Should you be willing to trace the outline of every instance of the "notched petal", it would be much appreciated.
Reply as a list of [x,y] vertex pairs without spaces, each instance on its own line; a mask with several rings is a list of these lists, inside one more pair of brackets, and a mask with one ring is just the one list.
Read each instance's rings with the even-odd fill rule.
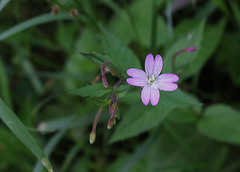
[[161,56],[160,55],[156,55],[154,64],[153,73],[156,78],[160,73],[161,73],[163,65],[163,61]]
[[148,76],[152,76],[153,75],[154,63],[154,58],[152,54],[148,54],[145,61],[145,69],[146,73]]
[[154,107],[155,106],[158,104],[160,96],[160,92],[159,92],[158,88],[151,87],[151,98],[150,96],[151,103]]
[[145,86],[147,84],[147,80],[144,80],[140,78],[129,78],[125,81],[129,84],[135,86],[140,86],[138,87]]
[[143,87],[141,94],[141,98],[144,105],[148,105],[148,104],[150,100],[151,88],[151,86],[147,85]]
[[161,75],[157,77],[156,81],[159,82],[176,82],[180,79],[179,78],[176,74],[168,73],[164,73],[166,74],[161,74]]
[[132,68],[131,68],[127,70],[127,74],[132,77],[134,78],[138,78],[147,79],[147,75],[143,70]]
[[159,82],[157,86],[160,90],[167,91],[173,91],[177,89],[178,87],[178,85],[174,83],[168,82],[160,82],[160,84]]

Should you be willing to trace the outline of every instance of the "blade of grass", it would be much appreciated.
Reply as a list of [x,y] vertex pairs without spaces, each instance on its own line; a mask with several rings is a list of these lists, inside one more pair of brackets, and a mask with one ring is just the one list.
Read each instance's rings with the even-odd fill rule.
[[132,155],[127,159],[126,163],[124,163],[124,165],[117,171],[120,172],[125,172],[130,171],[131,168],[144,156],[151,147],[152,143],[153,144],[157,137],[157,132],[154,133],[154,134],[147,139],[144,143],[140,145]]
[[31,135],[26,128],[14,113],[11,109],[10,110],[6,104],[5,104],[1,98],[0,99],[0,117],[2,120],[8,127],[18,138],[39,160],[47,169],[50,172],[54,171],[53,170],[49,160],[37,143],[36,141]]
[[66,157],[66,159],[65,159],[61,168],[60,172],[64,172],[68,171],[68,168],[70,164],[74,158],[77,154],[80,148],[82,148],[83,144],[85,140],[83,140],[79,141],[79,142],[75,144]]
[[9,0],[1,0],[0,3],[0,13],[4,7],[11,1]]
[[200,170],[204,167],[209,167],[206,164],[202,163],[192,163],[186,164],[182,163],[184,164],[177,164],[166,166],[161,166],[153,170],[152,172],[166,171],[171,170],[187,170],[185,171],[190,170],[188,171],[192,170],[196,170],[198,169]]
[[56,15],[48,14],[44,14],[33,18],[23,22],[19,24],[14,26],[6,31],[0,34],[0,41],[1,41],[13,35],[14,34],[18,33],[24,30],[32,27],[38,25],[53,21],[69,19],[71,19],[73,18],[69,17],[68,13],[60,13]]
[[[83,7],[82,9],[82,4],[77,5],[79,4],[75,2],[76,3],[75,5],[79,7],[81,12],[81,15],[80,13],[77,15],[73,15],[74,18],[83,23],[90,28],[95,31],[98,31],[98,27],[94,20],[93,20],[89,17],[87,13],[85,13]],[[68,12],[72,9],[67,8],[66,6],[62,4],[58,1],[56,0],[52,0],[52,2],[59,6],[59,7],[67,12]]]
[[10,93],[8,80],[6,72],[4,67],[4,63],[3,65],[1,58],[0,60],[0,82],[1,84],[0,91],[3,98],[4,101],[5,99],[6,104],[7,104],[11,107],[12,105]]
[[[69,127],[70,122],[69,121],[66,125],[65,123],[65,127],[52,137],[50,141],[47,144],[44,149],[45,154],[48,156],[50,156],[53,150],[62,138],[66,132]],[[38,161],[35,166],[33,172],[42,172],[43,168],[43,166],[42,166],[40,161]]]
[[23,58],[22,56],[21,61],[22,67],[29,79],[29,80],[32,84],[36,92],[39,94],[43,93],[44,89],[42,84],[38,76],[37,75],[35,70],[33,66],[30,61],[26,58]]

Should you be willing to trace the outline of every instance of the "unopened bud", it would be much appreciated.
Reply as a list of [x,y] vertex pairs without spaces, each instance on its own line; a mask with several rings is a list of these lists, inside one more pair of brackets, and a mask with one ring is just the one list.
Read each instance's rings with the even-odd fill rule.
[[197,47],[196,49],[196,46],[191,46],[193,47],[190,47],[183,49],[183,52],[189,52],[196,51]]
[[110,129],[112,128],[114,124],[114,120],[110,119],[108,123],[107,128]]
[[78,10],[74,8],[75,9],[71,9],[69,12],[69,16],[71,16],[69,17],[76,16],[79,14]]
[[51,10],[51,14],[56,15],[57,15],[60,9],[58,6],[52,6]]
[[42,122],[44,123],[40,123],[38,126],[38,130],[42,131],[46,130],[46,123]]
[[90,135],[90,140],[89,138],[90,144],[93,144],[95,141],[96,137],[96,133],[95,132],[91,132]]

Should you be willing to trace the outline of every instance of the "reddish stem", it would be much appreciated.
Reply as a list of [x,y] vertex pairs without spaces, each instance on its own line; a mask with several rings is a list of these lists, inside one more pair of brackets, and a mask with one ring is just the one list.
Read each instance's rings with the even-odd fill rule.
[[96,131],[97,124],[102,110],[103,109],[103,105],[102,107],[101,105],[95,117],[92,128],[92,133],[95,133]]
[[176,52],[172,58],[172,69],[174,73],[175,71],[175,62],[176,58],[180,53],[185,52],[192,52],[197,50],[196,46],[191,46],[193,47],[189,47],[181,50],[177,52]]

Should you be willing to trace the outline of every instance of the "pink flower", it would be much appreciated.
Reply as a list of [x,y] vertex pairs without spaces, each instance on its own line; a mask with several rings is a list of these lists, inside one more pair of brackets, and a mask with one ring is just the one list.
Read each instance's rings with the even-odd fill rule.
[[163,61],[161,56],[160,55],[156,55],[155,60],[152,54],[148,54],[145,61],[145,73],[144,71],[139,69],[131,68],[127,70],[127,74],[133,78],[131,78],[126,79],[127,83],[134,86],[143,87],[141,94],[141,98],[144,105],[148,105],[149,101],[151,101],[151,104],[154,106],[158,104],[160,96],[160,94],[159,90],[168,91],[173,91],[177,89],[178,85],[173,82],[178,82],[179,78],[176,74],[168,73],[163,74],[159,75],[162,70],[163,65]]

